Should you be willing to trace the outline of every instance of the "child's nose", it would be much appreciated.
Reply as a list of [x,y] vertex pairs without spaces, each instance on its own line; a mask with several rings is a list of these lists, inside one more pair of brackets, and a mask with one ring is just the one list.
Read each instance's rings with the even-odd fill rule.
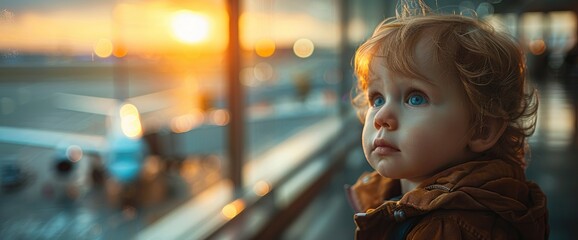
[[398,121],[395,106],[392,106],[392,103],[386,103],[386,104],[382,106],[376,114],[374,120],[374,125],[376,129],[384,128],[389,131],[397,130],[398,126]]

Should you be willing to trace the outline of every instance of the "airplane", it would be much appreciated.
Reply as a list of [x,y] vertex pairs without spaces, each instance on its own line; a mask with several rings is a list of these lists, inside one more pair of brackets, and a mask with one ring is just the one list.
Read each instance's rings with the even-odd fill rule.
[[[102,164],[101,168],[105,169],[109,176],[122,184],[127,184],[136,180],[141,172],[144,160],[147,155],[148,147],[142,137],[143,131],[139,109],[129,101],[122,101],[114,99],[92,97],[62,93],[56,102],[57,107],[71,110],[95,113],[107,115],[106,134],[103,136],[35,129],[0,126],[0,143],[4,143],[38,147],[54,149],[53,165],[58,175],[68,175],[73,172],[81,159],[87,155],[93,155],[101,159]],[[2,170],[2,185],[6,186],[15,183],[19,170],[13,166],[5,165]]]

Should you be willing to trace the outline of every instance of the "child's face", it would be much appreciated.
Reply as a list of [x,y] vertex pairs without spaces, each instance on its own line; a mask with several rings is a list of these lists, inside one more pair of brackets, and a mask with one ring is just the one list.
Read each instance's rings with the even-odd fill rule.
[[420,181],[432,175],[451,164],[467,160],[471,157],[467,147],[470,136],[469,116],[466,106],[466,99],[458,79],[433,61],[429,37],[424,37],[417,44],[414,54],[419,72],[429,80],[415,79],[391,72],[387,69],[379,58],[374,58],[370,66],[370,75],[367,93],[370,106],[366,115],[362,138],[365,155],[370,165],[382,175],[390,178]]

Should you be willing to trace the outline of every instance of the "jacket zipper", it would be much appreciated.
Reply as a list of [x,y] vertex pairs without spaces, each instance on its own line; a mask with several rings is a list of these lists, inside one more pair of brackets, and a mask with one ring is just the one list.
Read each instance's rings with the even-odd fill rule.
[[433,184],[435,185],[430,185],[424,188],[427,190],[431,190],[435,189],[439,190],[443,190],[447,192],[451,192],[451,189],[448,187],[443,185],[437,184]]

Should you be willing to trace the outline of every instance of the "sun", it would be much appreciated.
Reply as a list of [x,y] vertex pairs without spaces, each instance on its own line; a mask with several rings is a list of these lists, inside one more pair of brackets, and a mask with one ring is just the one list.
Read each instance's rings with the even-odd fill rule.
[[173,14],[171,25],[173,33],[178,40],[187,43],[198,43],[203,41],[207,39],[209,34],[209,21],[206,16],[187,10],[179,10]]

